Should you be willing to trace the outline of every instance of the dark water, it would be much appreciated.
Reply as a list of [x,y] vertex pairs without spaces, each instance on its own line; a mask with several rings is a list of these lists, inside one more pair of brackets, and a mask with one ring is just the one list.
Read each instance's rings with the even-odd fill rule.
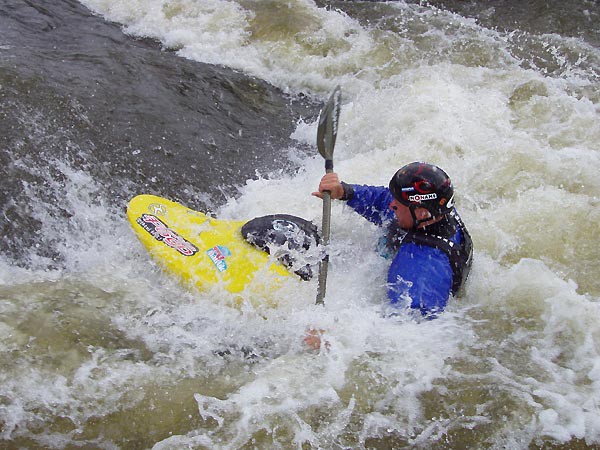
[[223,202],[225,197],[236,195],[235,187],[256,176],[256,170],[264,172],[277,167],[292,168],[285,150],[290,144],[289,137],[299,117],[314,115],[318,108],[308,101],[288,96],[266,83],[222,67],[210,66],[178,57],[149,40],[135,40],[122,33],[120,27],[92,14],[75,0],[43,1],[0,1],[0,175],[3,181],[0,187],[0,210],[3,252],[22,262],[25,248],[56,260],[60,256],[40,236],[41,222],[31,209],[32,197],[54,206],[45,212],[54,217],[68,218],[72,212],[62,206],[60,186],[66,175],[59,165],[66,163],[88,173],[105,188],[98,201],[123,206],[133,194],[147,192],[181,200],[192,206],[206,210]]
[[[564,36],[579,38],[596,47],[600,46],[600,27],[597,23],[600,19],[600,6],[597,0],[576,0],[572,1],[550,0],[503,0],[487,1],[465,0],[410,0],[405,3],[413,3],[437,8],[453,12],[465,17],[473,18],[484,27],[498,29],[504,31],[514,31],[518,30],[536,34],[549,34],[554,33]],[[381,2],[377,1],[357,2],[341,0],[333,0],[325,1],[321,0],[316,3],[325,6],[341,9],[353,16],[360,17],[364,11],[384,9],[394,2]]]
[[[558,77],[564,75],[565,66],[575,65],[585,67],[599,78],[597,71],[597,61],[580,59],[581,55],[564,48],[559,49],[560,57],[556,58],[548,50],[548,41],[542,36],[557,36],[578,39],[595,48],[600,48],[600,2],[593,0],[562,1],[558,0],[530,0],[526,1],[512,0],[501,0],[492,2],[468,0],[408,0],[405,4],[417,4],[434,11],[449,11],[460,17],[472,19],[480,26],[507,34],[507,39],[511,55],[519,59],[523,68],[536,70]],[[342,0],[317,1],[320,6],[342,10],[350,16],[359,20],[365,27],[378,27],[392,29],[408,37],[414,30],[409,30],[398,11],[394,6],[395,2],[386,2],[374,1],[358,2]],[[597,94],[586,92],[586,96],[597,98]],[[490,63],[480,61],[482,66]],[[554,44],[561,48],[563,44]]]
[[538,34],[545,34],[556,33],[564,36],[579,38],[596,47],[600,46],[600,27],[597,23],[600,19],[600,9],[597,1],[593,0],[566,1],[554,0],[529,0],[525,1],[501,0],[491,2],[444,0],[433,0],[425,3],[455,12],[465,17],[473,17],[484,26],[490,28],[495,28],[507,31],[520,30]]

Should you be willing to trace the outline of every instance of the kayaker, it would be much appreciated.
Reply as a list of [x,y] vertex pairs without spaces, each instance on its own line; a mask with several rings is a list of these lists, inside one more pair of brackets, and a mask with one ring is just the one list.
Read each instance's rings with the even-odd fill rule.
[[329,173],[322,177],[318,190],[312,194],[322,199],[322,192],[328,190],[332,199],[345,200],[350,207],[370,221],[386,229],[385,241],[382,250],[391,260],[387,278],[387,294],[392,305],[399,307],[408,307],[419,311],[424,316],[433,317],[445,308],[451,294],[456,295],[462,288],[470,270],[472,259],[472,241],[466,228],[454,207],[454,190],[451,180],[443,170],[435,165],[421,162],[413,162],[399,169],[390,180],[389,187],[349,184],[340,181],[337,173]]

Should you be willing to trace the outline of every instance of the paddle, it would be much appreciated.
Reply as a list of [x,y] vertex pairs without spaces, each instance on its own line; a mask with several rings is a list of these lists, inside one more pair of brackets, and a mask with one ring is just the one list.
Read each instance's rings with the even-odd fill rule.
[[[337,135],[338,122],[341,104],[341,89],[338,85],[331,95],[320,113],[317,134],[317,147],[321,155],[325,160],[325,165],[326,173],[333,173],[333,154],[335,142]],[[323,208],[322,229],[323,245],[327,247],[330,235],[331,200],[329,191],[323,191]],[[324,300],[326,289],[326,282],[328,267],[328,255],[327,253],[320,263],[316,304],[324,304]]]

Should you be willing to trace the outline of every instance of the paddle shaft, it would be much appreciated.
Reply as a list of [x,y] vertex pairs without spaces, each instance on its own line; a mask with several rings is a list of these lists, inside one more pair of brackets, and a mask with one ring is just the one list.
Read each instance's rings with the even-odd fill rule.
[[[323,109],[319,117],[319,123],[317,131],[317,146],[320,154],[325,160],[325,167],[326,173],[333,173],[333,154],[337,133],[341,101],[341,88],[337,85]],[[328,251],[327,247],[329,243],[330,231],[331,203],[331,193],[324,190],[323,195],[322,244],[325,249],[325,254],[320,263],[316,304],[324,304],[324,300],[326,289],[326,284],[328,265]]]
[[[330,191],[323,191],[323,210],[322,229],[323,245],[326,248],[329,243],[330,233],[331,205],[331,196]],[[324,304],[324,299],[326,292],[326,284],[329,258],[328,253],[326,253],[320,264],[316,304]],[[333,160],[326,160],[325,165],[327,174],[333,172]]]

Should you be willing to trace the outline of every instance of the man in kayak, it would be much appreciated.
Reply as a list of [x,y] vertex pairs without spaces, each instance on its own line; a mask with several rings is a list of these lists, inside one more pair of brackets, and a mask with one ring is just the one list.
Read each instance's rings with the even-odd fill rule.
[[454,207],[454,190],[450,179],[444,171],[435,165],[419,162],[413,162],[399,169],[392,178],[388,187],[378,186],[352,185],[340,181],[336,173],[326,174],[321,180],[318,191],[312,194],[322,199],[323,191],[330,191],[332,199],[342,199],[357,212],[373,223],[386,228],[385,253],[392,258],[387,278],[387,292],[391,304],[400,307],[409,307],[420,312],[424,316],[433,317],[444,309],[450,296],[458,294],[467,277],[472,263],[472,242],[468,232]]

